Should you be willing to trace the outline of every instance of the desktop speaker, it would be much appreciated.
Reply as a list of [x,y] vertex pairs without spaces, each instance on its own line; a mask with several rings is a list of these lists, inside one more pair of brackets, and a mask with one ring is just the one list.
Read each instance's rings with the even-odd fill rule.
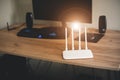
[[31,12],[27,12],[26,15],[26,25],[28,29],[31,29],[33,26],[33,16]]
[[105,33],[107,28],[107,25],[106,16],[103,15],[99,17],[99,33]]

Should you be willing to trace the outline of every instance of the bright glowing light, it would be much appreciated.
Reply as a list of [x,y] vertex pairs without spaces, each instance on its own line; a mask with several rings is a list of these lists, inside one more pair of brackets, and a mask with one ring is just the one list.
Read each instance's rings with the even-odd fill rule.
[[74,22],[71,24],[71,28],[72,27],[74,31],[79,31],[79,29],[81,26],[80,22]]

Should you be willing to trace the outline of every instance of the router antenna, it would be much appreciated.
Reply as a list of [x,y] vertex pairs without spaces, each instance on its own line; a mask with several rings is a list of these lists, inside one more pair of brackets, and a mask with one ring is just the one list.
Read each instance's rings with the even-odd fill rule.
[[72,29],[72,50],[74,50],[74,35],[73,26]]
[[79,32],[79,50],[81,50],[81,27],[80,25]]
[[87,29],[85,25],[85,49],[87,50],[88,49],[87,40]]
[[68,44],[67,33],[67,27],[65,27],[65,49],[67,52],[68,48]]

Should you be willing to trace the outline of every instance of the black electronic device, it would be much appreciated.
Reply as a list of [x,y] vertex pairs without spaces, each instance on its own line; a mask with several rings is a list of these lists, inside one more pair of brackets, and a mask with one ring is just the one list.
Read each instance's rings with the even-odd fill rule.
[[65,20],[63,21],[69,22],[77,20],[81,22],[82,23],[92,23],[92,0],[32,0],[33,7],[34,17],[35,19],[42,20],[49,20],[56,21],[60,21]]
[[98,25],[99,27],[99,33],[105,33],[107,28],[107,25],[106,16],[103,15],[99,17],[99,21]]
[[[26,37],[31,38],[36,38],[43,39],[41,38],[50,39],[64,39],[65,37],[65,29],[62,27],[46,27],[44,28],[33,28],[31,29],[25,28],[18,32],[17,35],[18,36]],[[70,28],[68,31],[68,36],[70,33]]]
[[31,12],[27,12],[26,15],[26,27],[30,29],[33,27],[33,16]]

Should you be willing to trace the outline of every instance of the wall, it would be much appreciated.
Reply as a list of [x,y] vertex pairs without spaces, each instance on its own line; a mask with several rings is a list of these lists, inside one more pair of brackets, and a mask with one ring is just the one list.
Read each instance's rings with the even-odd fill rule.
[[5,27],[7,22],[11,23],[9,24],[13,23],[13,19],[12,19],[14,12],[14,5],[13,7],[14,1],[12,0],[0,0],[0,28],[1,28]]
[[[92,24],[89,24],[90,27],[93,27],[98,28],[98,17],[101,15],[106,15],[107,19],[108,30],[109,29],[117,30],[119,29],[120,31],[120,15],[119,17],[120,12],[119,7],[120,9],[120,0],[93,0],[93,17],[92,15],[93,19]],[[0,19],[1,24],[0,22],[0,27],[4,27],[5,26],[7,21],[11,23],[21,23],[25,22],[25,13],[28,12],[32,12],[32,0],[0,0],[3,2],[0,2],[0,10],[3,10],[0,13],[1,16],[0,17],[1,21]],[[42,24],[43,22],[43,24],[47,22],[41,21]],[[51,24],[52,24],[54,23],[48,22],[46,23]],[[34,24],[36,22],[35,20]]]
[[109,29],[115,29],[115,30],[119,29],[120,31],[120,8],[119,10],[120,6],[120,0],[93,0],[93,25],[92,26],[96,27],[98,24],[98,17],[101,15],[106,15],[107,19],[107,24]]

